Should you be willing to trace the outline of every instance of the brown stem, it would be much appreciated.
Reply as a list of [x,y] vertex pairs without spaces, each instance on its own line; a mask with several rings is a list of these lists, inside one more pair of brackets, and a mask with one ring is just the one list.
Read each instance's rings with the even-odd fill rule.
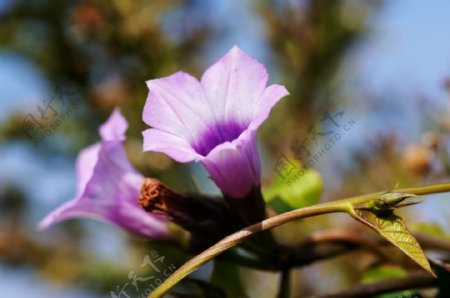
[[413,233],[414,236],[420,244],[424,249],[441,250],[445,252],[450,252],[450,242],[448,239],[444,239],[440,237],[432,236],[419,233]]
[[316,245],[329,242],[333,243],[342,244],[347,244],[347,251],[354,250],[351,248],[361,248],[373,253],[383,259],[390,260],[392,259],[388,254],[377,245],[376,241],[371,240],[358,234],[354,232],[341,230],[330,230],[314,233],[303,242],[303,245],[312,244]]
[[437,279],[432,276],[428,273],[421,271],[419,272],[414,272],[403,278],[390,279],[363,285],[359,285],[347,290],[332,294],[321,295],[310,297],[313,298],[340,298],[344,297],[349,298],[357,298],[374,297],[372,296],[398,291],[410,289],[415,289],[433,287],[437,286]]
[[[363,236],[355,232],[335,229],[337,230],[320,231],[313,234],[300,243],[295,249],[295,256],[293,262],[293,266],[301,266],[308,265],[314,262],[331,258],[347,253],[351,252],[357,249],[363,249],[376,255],[382,259],[394,263],[398,263],[398,261],[393,260],[392,256],[385,251],[382,245],[390,243],[383,238],[379,237],[371,237]],[[424,249],[437,250],[444,252],[450,252],[450,241],[438,237],[421,234],[413,234]],[[329,244],[337,244],[340,246],[328,247],[320,247]]]
[[[170,276],[157,288],[153,292],[149,294],[148,298],[157,297],[161,297],[173,287],[182,279],[197,269],[204,264],[231,248],[242,243],[256,234],[273,228],[294,220],[326,214],[343,212],[351,214],[354,210],[354,206],[360,206],[373,200],[384,194],[386,192],[378,192],[336,201],[329,202],[298,209],[269,218],[242,229],[226,237],[184,264]],[[445,184],[440,184],[409,188],[398,189],[395,191],[410,194],[421,195],[446,192],[450,192],[450,183]]]

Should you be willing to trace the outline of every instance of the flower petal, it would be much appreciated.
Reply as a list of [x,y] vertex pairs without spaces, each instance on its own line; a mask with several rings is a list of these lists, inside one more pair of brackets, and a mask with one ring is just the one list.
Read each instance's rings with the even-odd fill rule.
[[137,173],[128,160],[121,142],[102,142],[92,177],[90,178],[80,199],[83,200],[87,199],[97,202],[113,202],[109,197],[116,197],[121,201],[135,201],[137,205],[137,199],[139,195],[139,188],[144,179],[141,175]]
[[150,214],[145,211],[139,206],[135,204],[127,203],[122,205],[120,209],[116,209],[117,213],[111,216],[111,222],[118,226],[126,229],[133,232],[147,237],[153,239],[162,239],[168,237],[168,229],[166,224],[167,220],[164,216],[154,214]]
[[121,113],[120,114],[120,109],[116,108],[108,119],[104,124],[100,126],[99,131],[100,137],[101,135],[102,140],[112,140],[121,141],[125,140],[125,133],[128,127],[128,123]]
[[260,169],[259,156],[256,143],[256,133],[252,131],[245,131],[240,137],[232,142],[227,142],[220,145],[215,148],[205,157],[198,159],[205,167],[211,177],[221,190],[227,195],[234,198],[242,198],[250,192],[252,187],[259,186],[260,182]]
[[274,84],[266,88],[257,105],[254,114],[253,119],[249,127],[250,129],[255,130],[267,119],[273,106],[283,97],[289,94],[289,93],[284,86]]
[[92,176],[96,163],[98,159],[98,154],[101,146],[99,142],[95,144],[90,146],[80,151],[75,164],[76,171],[77,185],[77,191],[76,193],[79,197],[83,192],[89,180]]
[[162,152],[179,162],[189,162],[195,159],[198,155],[193,149],[189,143],[185,140],[180,137],[174,135],[160,130],[154,129],[148,129],[143,132],[144,143],[143,146],[144,151],[151,151]]
[[144,140],[144,150],[163,152],[180,162],[188,162],[194,160],[203,164],[212,178],[225,194],[237,198],[247,195],[251,188],[260,184],[260,162],[256,142],[256,130],[268,116],[273,106],[289,92],[281,85],[272,85],[267,87],[268,74],[264,66],[235,46],[223,57],[206,71],[199,82],[188,74],[180,72],[168,77],[147,82],[150,90],[143,114],[144,121],[154,128],[143,132]]
[[137,204],[141,185],[145,178],[136,171],[127,158],[122,142],[126,128],[128,124],[117,109],[103,126],[99,129],[104,140],[81,151],[76,162],[77,177],[78,181],[76,198],[58,208],[41,221],[39,228],[45,228],[57,222],[78,217],[90,217],[111,223],[138,234],[152,238],[161,238],[168,235],[168,230],[165,223],[166,219],[146,212]]
[[199,133],[207,129],[208,125],[212,120],[213,115],[208,102],[205,96],[201,86],[197,79],[184,72],[178,72],[172,75],[162,78],[147,81],[147,85],[150,91],[143,112],[143,118],[144,122],[153,127],[180,137],[187,139],[188,142],[194,142]]
[[120,160],[126,156],[121,142],[106,142],[101,145],[98,156],[92,176],[87,183],[84,191],[81,196],[77,197],[73,200],[66,203],[48,215],[39,225],[40,228],[45,228],[55,223],[65,220],[81,217],[88,217],[108,222],[116,225],[138,234],[148,237],[155,238],[164,237],[167,233],[167,228],[161,217],[146,213],[138,204],[137,200],[140,190],[140,185],[144,182],[144,177],[134,171],[129,172],[128,161]]
[[205,92],[206,96],[210,101],[217,121],[230,120],[234,120],[244,123],[250,123],[256,106],[265,89],[268,78],[267,72],[264,66],[255,59],[245,53],[235,46],[222,58],[205,72],[201,79],[201,84]]
[[[91,177],[98,158],[98,154],[101,147],[99,142],[80,151],[75,165],[77,177],[77,196],[81,195],[85,188],[87,183]],[[120,141],[125,140],[125,133],[128,127],[128,123],[117,108],[116,108],[106,122],[99,127],[99,132],[103,140],[113,140]],[[126,167],[133,170],[133,167],[127,162],[129,166]],[[127,161],[126,157],[118,160],[123,160]]]
[[49,214],[38,224],[38,228],[43,229],[47,228],[52,225],[61,221],[82,216],[86,216],[83,209],[83,205],[77,204],[77,199],[74,199],[60,206]]

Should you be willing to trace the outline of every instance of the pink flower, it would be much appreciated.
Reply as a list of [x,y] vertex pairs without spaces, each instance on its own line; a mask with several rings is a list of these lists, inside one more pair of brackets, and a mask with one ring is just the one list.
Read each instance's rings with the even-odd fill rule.
[[143,113],[143,122],[153,127],[144,131],[144,150],[162,152],[180,162],[201,162],[211,177],[226,196],[233,198],[243,198],[255,187],[260,186],[260,161],[256,141],[256,131],[268,116],[272,108],[280,99],[289,93],[282,85],[267,86],[268,75],[264,66],[235,46],[222,58],[205,72],[200,81],[185,72],[178,72],[167,77],[147,81],[149,93]]
[[105,221],[116,225],[132,232],[151,238],[164,238],[169,234],[164,217],[147,213],[138,204],[138,199],[140,192],[140,188],[144,181],[144,177],[137,172],[128,160],[123,145],[125,138],[125,132],[128,126],[126,119],[121,115],[120,111],[116,109],[107,121],[99,129],[101,141],[81,151],[76,161],[77,185],[77,190],[75,198],[56,209],[40,222],[39,227],[44,228],[64,220],[82,217],[87,217]]

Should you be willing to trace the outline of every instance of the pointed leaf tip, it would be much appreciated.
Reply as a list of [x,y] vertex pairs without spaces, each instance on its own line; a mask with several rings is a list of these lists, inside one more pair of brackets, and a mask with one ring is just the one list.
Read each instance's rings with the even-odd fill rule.
[[422,249],[416,239],[411,235],[406,226],[406,225],[401,217],[394,214],[393,212],[381,214],[360,210],[355,210],[354,217],[359,221],[373,229],[390,242],[397,247],[424,269],[431,274],[436,277]]

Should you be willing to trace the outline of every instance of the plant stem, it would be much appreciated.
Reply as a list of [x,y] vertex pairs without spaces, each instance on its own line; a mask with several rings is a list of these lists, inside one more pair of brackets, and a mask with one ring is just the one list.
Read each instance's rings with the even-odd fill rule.
[[355,286],[355,287],[350,289],[339,292],[339,293],[316,296],[310,298],[338,298],[342,297],[351,298],[359,298],[372,297],[383,294],[388,293],[405,290],[432,287],[437,285],[437,279],[429,274],[422,272],[417,272],[409,274],[407,277],[385,280],[369,284]]
[[353,232],[345,230],[329,230],[317,232],[312,234],[298,245],[297,248],[302,246],[310,248],[321,244],[328,243],[342,244],[347,250],[352,247],[356,248],[360,248],[372,253],[382,259],[390,261],[392,260],[392,257],[379,247],[377,242],[362,236],[358,233]]
[[[365,203],[377,198],[385,192],[377,192],[375,193],[367,194],[346,199],[328,202],[295,210],[266,219],[258,223],[254,224],[226,237],[208,249],[204,251],[183,265],[176,271],[147,297],[152,298],[161,297],[183,278],[210,260],[224,252],[224,251],[241,243],[255,234],[273,228],[291,221],[303,218],[321,215],[323,214],[345,212],[350,214],[354,213],[353,206]],[[395,192],[410,193],[408,194],[422,195],[435,193],[450,192],[450,183],[400,189],[396,189]]]
[[284,268],[286,269],[282,270],[280,280],[280,284],[279,291],[277,295],[277,298],[289,298],[290,296],[290,275],[291,271],[290,268]]
[[177,270],[163,283],[148,296],[149,298],[160,297],[173,287],[177,282],[213,258],[224,252],[224,251],[241,243],[252,236],[257,233],[280,225],[293,220],[330,213],[343,212],[347,212],[349,207],[347,203],[340,205],[340,201],[336,201],[299,209],[283,214],[269,218],[261,222],[254,224],[226,237],[208,249],[204,251],[186,263]]

